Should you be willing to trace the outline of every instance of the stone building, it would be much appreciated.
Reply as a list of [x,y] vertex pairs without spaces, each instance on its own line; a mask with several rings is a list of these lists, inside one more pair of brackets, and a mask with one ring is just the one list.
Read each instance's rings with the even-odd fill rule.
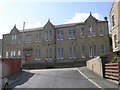
[[3,46],[4,44],[3,51],[3,57],[6,58],[13,58],[17,57],[20,58],[22,57],[24,61],[34,61],[32,60],[38,61],[63,62],[65,61],[69,63],[69,62],[76,61],[85,61],[91,58],[99,56],[110,52],[109,43],[109,38],[108,23],[107,19],[103,20],[104,21],[99,20],[92,16],[91,12],[89,16],[84,22],[79,23],[75,23],[58,25],[53,25],[48,19],[48,21],[44,27],[41,27],[32,29],[18,30],[15,25],[11,31],[9,32],[11,33],[5,34],[3,36]]
[[0,39],[0,59],[2,56],[2,39]]
[[120,0],[115,0],[115,2],[114,2],[110,11],[110,20],[111,28],[112,38],[113,52],[118,51],[120,50]]

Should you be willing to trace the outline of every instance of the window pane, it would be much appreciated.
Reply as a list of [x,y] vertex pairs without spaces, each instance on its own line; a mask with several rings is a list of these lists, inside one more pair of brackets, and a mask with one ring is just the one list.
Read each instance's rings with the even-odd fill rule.
[[47,59],[48,57],[48,49],[46,49],[46,55],[45,53]]
[[13,55],[15,58],[16,54],[16,51],[13,51]]
[[104,27],[101,25],[99,25],[99,35],[102,36],[104,35]]
[[69,39],[73,38],[72,37],[72,33],[70,29],[69,31]]
[[35,34],[35,41],[40,41],[40,33],[39,32]]
[[52,58],[52,48],[50,48],[49,51],[49,58]]
[[117,35],[114,35],[114,42],[115,48],[118,47],[117,42]]
[[95,44],[94,47],[94,56],[97,56],[97,49]]
[[57,31],[57,40],[61,39],[60,38],[60,33],[61,32]]
[[57,57],[59,60],[60,56],[60,48],[57,48]]
[[45,36],[45,40],[48,41],[48,31],[46,31]]
[[89,46],[89,57],[92,57],[92,46]]
[[11,43],[14,44],[16,43],[16,35],[12,35],[11,38]]
[[82,46],[82,58],[83,58],[87,57],[85,55],[85,46]]
[[73,47],[73,57],[76,58],[76,49],[77,48]]
[[49,41],[53,40],[52,39],[52,31],[49,31]]
[[64,50],[65,49],[61,48],[61,58],[64,58]]
[[105,54],[105,49],[104,45],[101,45],[101,55]]
[[11,50],[10,55],[12,58],[12,52]]
[[92,34],[92,36],[96,36],[95,27],[94,28],[91,24]]
[[61,31],[61,39],[63,39],[63,31]]
[[75,39],[75,30],[72,30],[73,34],[72,32],[72,38]]
[[84,37],[85,36],[84,29],[85,28],[81,28],[80,33],[81,33],[81,37]]
[[26,43],[31,43],[32,39],[32,36],[28,34],[26,36]]
[[19,59],[21,56],[21,51],[19,49],[18,54]]
[[89,26],[88,31],[88,37],[91,37],[92,33],[92,26]]
[[8,58],[8,50],[6,53],[6,58]]
[[72,48],[70,46],[69,51],[69,57],[72,58]]
[[40,49],[38,49],[38,57],[40,60]]
[[35,49],[35,59],[37,59],[37,49]]
[[115,24],[115,16],[113,14],[112,19],[112,25],[114,28]]

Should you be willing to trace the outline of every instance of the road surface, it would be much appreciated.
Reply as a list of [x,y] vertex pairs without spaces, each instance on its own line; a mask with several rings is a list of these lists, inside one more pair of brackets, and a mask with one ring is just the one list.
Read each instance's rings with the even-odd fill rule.
[[10,85],[9,88],[13,88],[11,89],[18,88],[98,88],[98,87],[89,81],[84,77],[80,74],[76,68],[69,68],[65,69],[52,69],[36,70],[31,70],[27,71],[27,73],[19,79]]

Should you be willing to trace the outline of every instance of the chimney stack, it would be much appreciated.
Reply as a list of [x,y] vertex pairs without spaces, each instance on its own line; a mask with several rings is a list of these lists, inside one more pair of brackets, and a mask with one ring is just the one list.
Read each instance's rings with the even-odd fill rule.
[[107,21],[107,17],[104,17],[104,20]]

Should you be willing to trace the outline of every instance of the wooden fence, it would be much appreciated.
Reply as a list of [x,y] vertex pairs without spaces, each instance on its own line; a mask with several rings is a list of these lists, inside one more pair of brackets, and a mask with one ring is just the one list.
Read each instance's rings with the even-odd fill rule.
[[105,64],[105,78],[106,78],[117,81],[120,85],[120,63],[107,63],[109,64]]

